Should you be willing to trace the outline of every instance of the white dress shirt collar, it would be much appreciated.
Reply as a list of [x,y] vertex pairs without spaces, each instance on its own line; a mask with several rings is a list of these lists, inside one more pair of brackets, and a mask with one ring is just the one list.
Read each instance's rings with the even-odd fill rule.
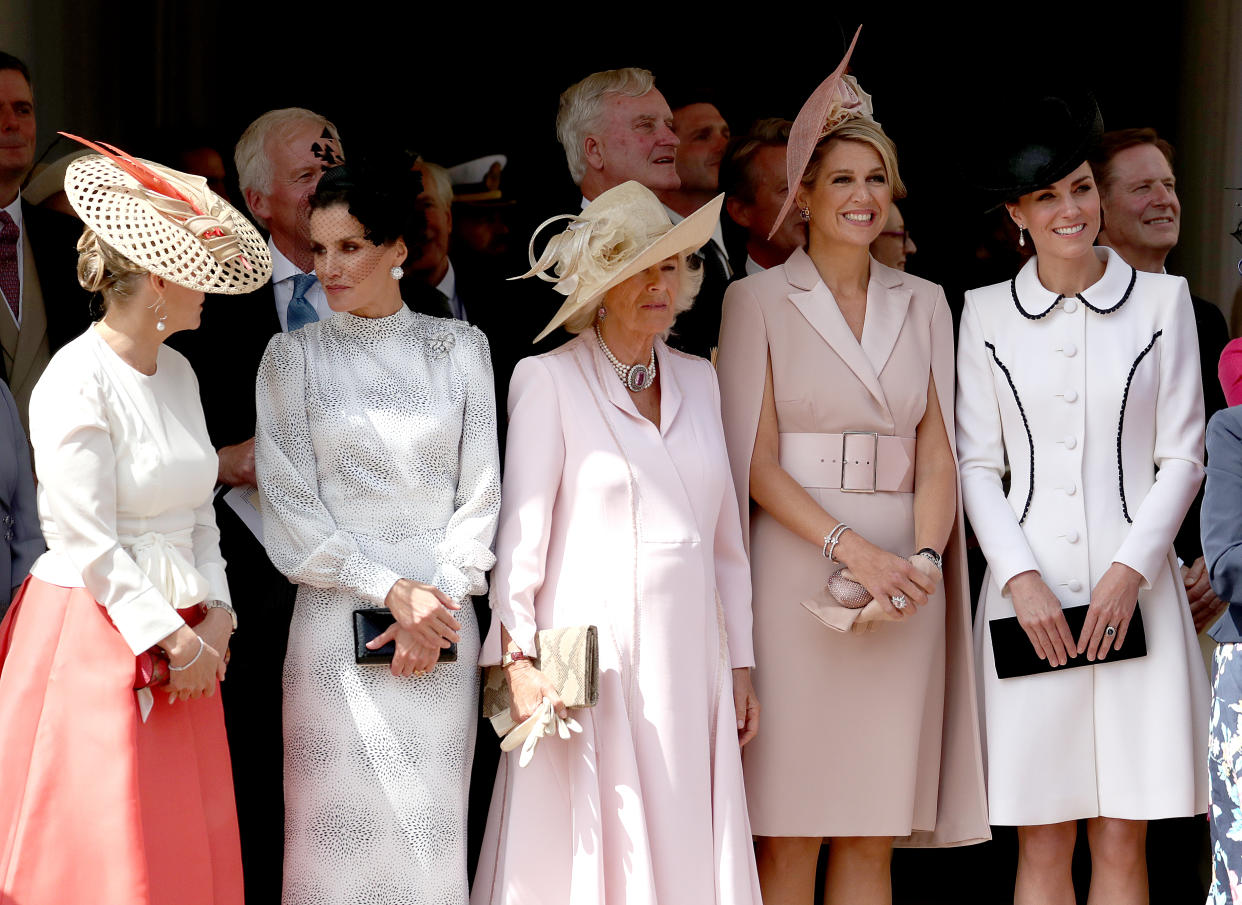
[[[283,332],[288,330],[287,316],[294,289],[293,277],[304,273],[286,257],[269,237],[268,246],[273,261],[272,278],[273,291],[278,317]],[[328,303],[321,283],[317,281],[307,290],[305,297],[312,305],[322,321],[334,314]]]

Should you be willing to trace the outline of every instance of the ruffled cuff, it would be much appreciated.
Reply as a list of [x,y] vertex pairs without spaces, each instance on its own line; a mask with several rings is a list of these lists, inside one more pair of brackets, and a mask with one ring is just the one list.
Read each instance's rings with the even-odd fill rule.
[[435,553],[438,565],[431,583],[452,599],[459,602],[469,596],[486,594],[488,589],[486,574],[496,563],[496,558],[490,548],[474,541],[456,542],[447,538],[436,546]]

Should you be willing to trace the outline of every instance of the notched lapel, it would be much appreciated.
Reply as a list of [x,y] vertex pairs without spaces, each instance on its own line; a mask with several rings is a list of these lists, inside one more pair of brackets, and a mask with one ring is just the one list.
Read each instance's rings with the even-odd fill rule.
[[863,350],[877,375],[882,373],[892,353],[905,321],[912,296],[911,290],[903,285],[899,272],[887,268],[872,260],[872,269],[868,287],[868,303],[861,344]]
[[804,250],[800,248],[794,251],[784,266],[786,277],[793,289],[787,297],[815,330],[853,372],[878,402],[886,406],[886,401],[875,370],[847,324],[833,296],[819,276],[814,264]]

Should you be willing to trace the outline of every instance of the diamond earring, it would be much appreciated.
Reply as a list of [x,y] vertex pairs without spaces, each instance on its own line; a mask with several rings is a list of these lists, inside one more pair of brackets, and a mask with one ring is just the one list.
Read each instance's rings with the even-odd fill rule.
[[402,267],[398,265],[395,265],[390,268],[390,275],[393,280],[401,280],[404,275],[404,271]]
[[805,207],[800,209],[800,215],[801,219],[805,222],[809,222],[811,218],[810,209]]
[[601,305],[597,313],[598,320],[603,321],[607,316],[607,311],[605,307]]

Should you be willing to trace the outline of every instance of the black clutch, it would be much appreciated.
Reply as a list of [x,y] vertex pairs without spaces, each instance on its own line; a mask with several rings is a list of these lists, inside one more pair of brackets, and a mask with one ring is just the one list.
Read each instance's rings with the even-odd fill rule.
[[[390,642],[375,650],[367,649],[366,644],[386,631],[396,620],[387,608],[372,608],[353,610],[355,650],[355,660],[357,664],[391,664],[395,653],[395,642]],[[457,658],[457,643],[451,643],[449,647],[441,649],[438,662],[455,662]]]
[[[1039,657],[1016,616],[989,620],[996,671],[999,678],[1004,679],[1050,672],[1058,672],[1077,667],[1106,665],[1112,662],[1143,657],[1147,654],[1145,634],[1140,607],[1136,604],[1122,648],[1118,651],[1110,650],[1104,659],[1088,660],[1085,653],[1069,659],[1064,666],[1053,666],[1050,662]],[[1084,625],[1089,605],[1081,605],[1063,609],[1063,613],[1072,635],[1077,640]]]

